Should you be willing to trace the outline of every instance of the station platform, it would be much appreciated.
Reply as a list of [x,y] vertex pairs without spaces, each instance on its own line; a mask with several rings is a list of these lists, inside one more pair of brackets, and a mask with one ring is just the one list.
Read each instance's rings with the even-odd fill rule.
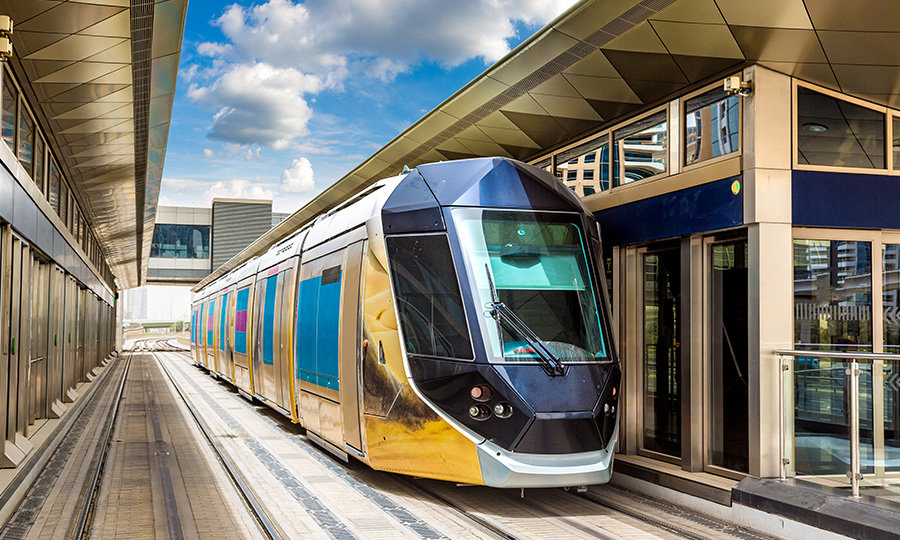
[[504,490],[417,479],[372,470],[357,462],[344,463],[311,442],[302,430],[266,407],[247,400],[226,383],[208,376],[174,340],[139,343],[107,364],[89,401],[1,531],[0,539],[37,538],[525,538],[771,538],[763,534],[632,493],[614,485],[596,486],[584,493],[559,489]]

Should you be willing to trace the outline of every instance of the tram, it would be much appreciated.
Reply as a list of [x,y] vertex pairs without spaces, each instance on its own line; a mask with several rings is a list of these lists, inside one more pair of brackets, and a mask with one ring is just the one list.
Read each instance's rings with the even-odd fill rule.
[[310,439],[340,457],[358,459],[375,469],[462,483],[521,488],[589,485],[606,482],[610,477],[618,426],[618,391],[621,373],[611,335],[609,301],[602,277],[599,228],[580,200],[550,173],[505,157],[431,163],[380,181],[314,220],[271,248],[200,290],[193,301],[192,352],[194,362],[304,427]]

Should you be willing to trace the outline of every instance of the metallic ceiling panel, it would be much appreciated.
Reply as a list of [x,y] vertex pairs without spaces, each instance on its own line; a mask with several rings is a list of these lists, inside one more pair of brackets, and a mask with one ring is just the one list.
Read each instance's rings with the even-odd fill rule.
[[[122,69],[128,69],[128,66],[114,63],[104,63],[82,61],[78,62],[70,63],[63,67],[49,71],[53,68],[47,63],[34,66],[39,69],[43,68],[48,71],[46,75],[39,76],[32,82],[39,83],[77,83],[85,81],[93,81],[100,82],[100,78]],[[117,82],[125,84],[130,84],[130,80],[108,82]]]
[[58,60],[80,60],[98,53],[123,42],[121,38],[115,38],[96,36],[86,36],[73,34],[42,48],[23,57],[23,60],[43,59]]
[[740,26],[731,26],[731,30],[741,49],[748,59],[766,61],[811,63],[828,62],[814,30],[805,30]]
[[838,65],[834,64],[833,68],[839,84],[843,91],[852,93],[885,94],[900,93],[900,66],[872,66]]
[[[734,39],[728,26],[724,25],[715,25],[660,21],[651,21],[651,25],[661,39],[670,54],[702,57],[744,59],[743,53]],[[696,38],[703,35],[702,39]]]
[[[518,129],[508,129],[492,127],[479,124],[479,129],[493,141],[501,145],[509,145],[537,150],[541,147]],[[515,128],[514,124],[507,119],[510,125]]]
[[851,4],[844,0],[807,0],[805,4],[814,27],[818,30],[827,30],[873,32],[896,32],[900,25],[900,11],[897,7],[897,3],[890,0],[854,0]]
[[680,0],[660,11],[651,18],[655,21],[689,22],[694,23],[721,24],[725,24],[725,21],[714,0]]
[[497,128],[509,130],[516,130],[517,128],[509,119],[498,111],[490,114],[480,120],[475,124],[487,133],[486,128]]
[[860,64],[893,66],[900,65],[900,33],[892,32],[856,32],[816,31],[821,42],[829,62],[837,64]]
[[596,112],[583,98],[565,97],[536,94],[531,94],[541,107],[551,115],[556,117],[573,118],[588,120],[595,123],[603,120]]
[[494,98],[499,94],[509,88],[509,86],[489,77],[478,82],[478,84],[463,89],[461,94],[450,102],[446,102],[441,106],[441,110],[446,113],[457,118],[462,118],[467,114],[478,107]]
[[642,53],[661,54],[667,54],[665,46],[648,22],[644,22],[635,26],[625,33],[605,44],[602,48],[605,51],[622,51]]
[[67,103],[56,104],[52,103],[48,104],[48,110],[59,113],[50,118],[56,120],[83,119],[108,116],[108,114],[124,110],[126,114],[125,118],[131,117],[132,113],[127,104],[115,103],[104,103],[90,102],[82,105]]
[[73,2],[59,2],[56,6],[20,23],[16,23],[15,28],[26,31],[49,32],[67,34],[72,34],[97,24],[123,11],[123,8],[95,5],[86,5]]
[[620,77],[613,78],[605,77],[597,77],[571,74],[567,74],[566,77],[573,85],[578,90],[581,95],[588,99],[612,101],[626,103],[640,104],[641,100],[634,92],[624,79]]
[[571,74],[576,75],[580,75],[604,77],[612,77],[619,78],[620,76],[614,67],[600,50],[596,50],[586,56],[564,70],[563,74],[567,75]]
[[754,0],[750,2],[743,0],[715,0],[718,7],[730,25],[750,26],[776,28],[812,29],[812,25],[809,19],[803,0]]
[[539,85],[528,93],[532,95],[540,94],[545,95],[565,97],[581,97],[580,93],[574,87],[561,73],[554,76],[545,82]]

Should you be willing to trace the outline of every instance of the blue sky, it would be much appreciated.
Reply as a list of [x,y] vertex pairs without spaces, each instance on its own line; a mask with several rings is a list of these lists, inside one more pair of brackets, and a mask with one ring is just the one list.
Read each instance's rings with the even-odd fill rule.
[[187,17],[177,86],[159,204],[205,206],[215,197],[273,198],[275,211],[293,212],[571,5],[573,0],[310,0],[241,1],[233,4],[214,0],[190,0]]

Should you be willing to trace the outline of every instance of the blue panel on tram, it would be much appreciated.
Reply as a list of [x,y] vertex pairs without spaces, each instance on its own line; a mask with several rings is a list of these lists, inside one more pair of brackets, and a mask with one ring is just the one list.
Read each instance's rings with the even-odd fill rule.
[[297,353],[297,378],[333,390],[339,390],[339,329],[341,272],[340,267],[332,267],[324,271],[322,275],[302,281],[300,285],[300,300],[297,310],[298,328],[295,349]]
[[277,274],[266,278],[265,295],[263,313],[263,329],[262,333],[263,347],[263,363],[267,365],[274,365],[273,345],[274,341],[274,328],[275,308],[277,289]]

